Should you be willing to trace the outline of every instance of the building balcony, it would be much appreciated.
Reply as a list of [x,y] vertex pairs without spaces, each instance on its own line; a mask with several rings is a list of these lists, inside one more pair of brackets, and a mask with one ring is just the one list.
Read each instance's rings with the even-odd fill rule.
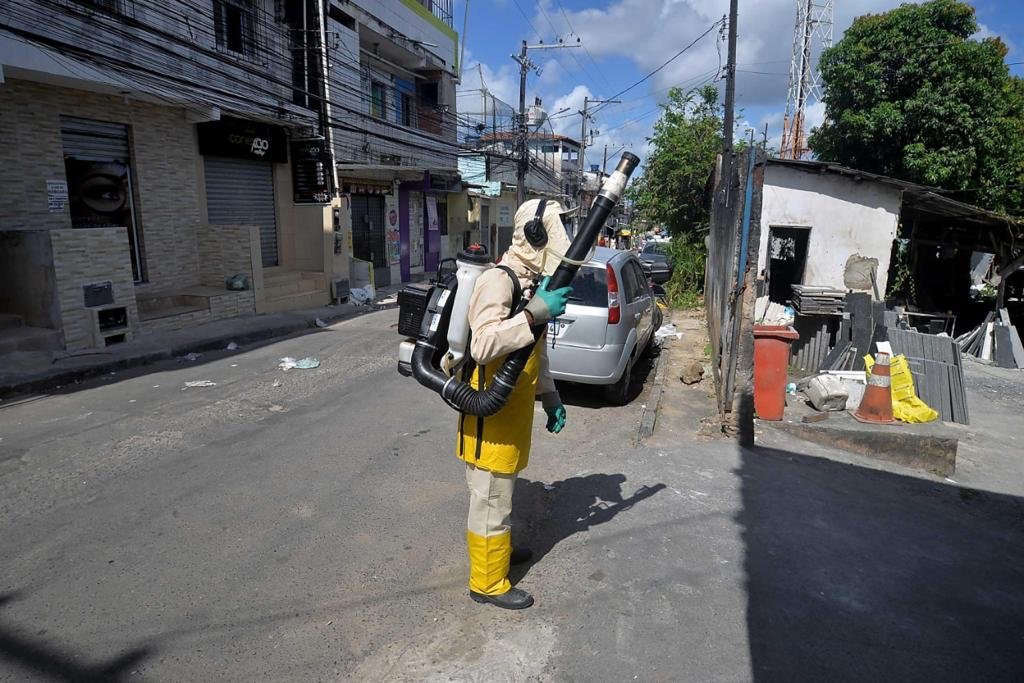
[[453,0],[419,0],[419,3],[449,27],[453,27]]

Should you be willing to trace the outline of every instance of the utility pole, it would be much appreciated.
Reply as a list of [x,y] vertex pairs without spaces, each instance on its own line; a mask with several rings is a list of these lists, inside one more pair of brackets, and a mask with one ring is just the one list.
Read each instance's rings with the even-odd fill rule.
[[517,159],[517,205],[523,204],[526,199],[526,178],[530,164],[528,138],[528,129],[526,117],[526,95],[527,73],[532,70],[540,75],[540,69],[528,57],[528,50],[579,47],[580,43],[578,38],[576,44],[563,44],[560,38],[558,43],[549,45],[541,43],[534,45],[528,45],[526,40],[522,40],[519,55],[514,54],[510,57],[520,65],[520,81],[516,155]]
[[728,22],[728,52],[726,74],[725,108],[723,125],[724,155],[724,161],[728,163],[733,150],[733,139],[735,96],[736,54],[737,30],[738,0],[730,0],[730,10]]
[[518,57],[512,56],[520,65],[519,111],[517,145],[517,205],[521,205],[525,202],[526,194],[525,183],[529,165],[528,150],[528,132],[525,109],[527,73],[531,69],[536,69],[536,65],[529,61],[527,54],[528,50],[527,42],[523,39]]
[[579,208],[579,218],[582,222],[583,216],[583,188],[585,175],[585,151],[587,146],[587,136],[588,132],[587,125],[591,115],[589,109],[589,104],[606,104],[621,103],[621,100],[605,100],[591,99],[585,96],[583,109],[577,111],[582,117],[581,126],[579,164],[580,168],[579,177],[579,185],[577,195],[577,204]]

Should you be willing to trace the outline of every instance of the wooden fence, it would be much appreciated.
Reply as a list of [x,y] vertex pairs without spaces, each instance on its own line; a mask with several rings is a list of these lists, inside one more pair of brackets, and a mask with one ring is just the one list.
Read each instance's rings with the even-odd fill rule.
[[708,254],[705,277],[705,304],[712,350],[712,371],[715,381],[718,409],[723,418],[734,414],[741,436],[752,434],[753,359],[753,315],[760,229],[761,192],[764,178],[765,155],[762,150],[749,148],[728,158],[720,157],[713,184],[709,233],[707,240]]

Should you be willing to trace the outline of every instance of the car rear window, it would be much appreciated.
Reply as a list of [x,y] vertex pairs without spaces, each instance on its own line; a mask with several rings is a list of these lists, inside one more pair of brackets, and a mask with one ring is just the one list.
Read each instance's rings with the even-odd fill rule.
[[602,307],[607,307],[607,282],[606,269],[602,267],[582,266],[571,283],[572,291],[568,302],[578,305]]
[[642,253],[647,254],[660,254],[662,255],[667,254],[667,246],[661,243],[649,243],[644,246]]

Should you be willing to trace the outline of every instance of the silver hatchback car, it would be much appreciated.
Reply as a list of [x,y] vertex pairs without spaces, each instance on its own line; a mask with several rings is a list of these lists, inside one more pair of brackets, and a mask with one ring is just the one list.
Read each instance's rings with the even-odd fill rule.
[[606,386],[608,401],[621,405],[631,401],[632,371],[637,359],[652,346],[655,331],[661,325],[662,315],[639,260],[634,252],[599,247],[589,261],[580,268],[572,284],[573,291],[564,314],[556,320],[550,321],[547,340],[551,374],[556,380]]

